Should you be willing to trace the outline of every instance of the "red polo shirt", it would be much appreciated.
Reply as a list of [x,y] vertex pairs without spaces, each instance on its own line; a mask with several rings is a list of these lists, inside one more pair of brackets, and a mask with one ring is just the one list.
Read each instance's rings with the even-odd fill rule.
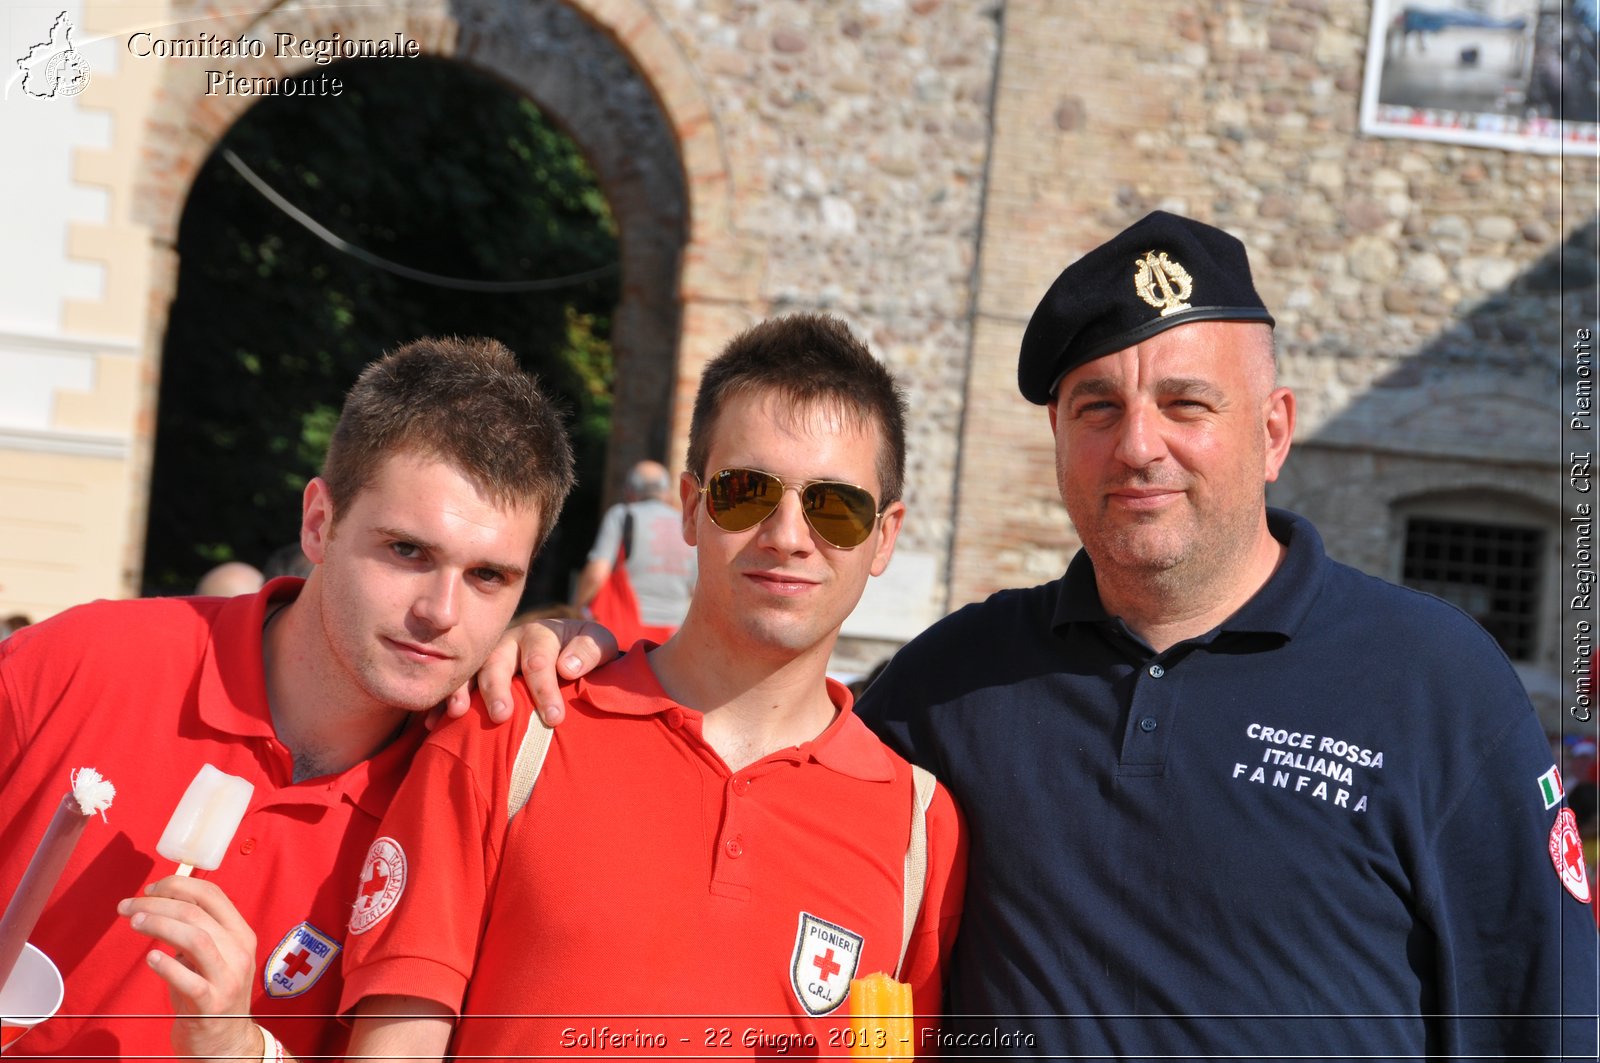
[[194,873],[219,884],[258,935],[253,1011],[291,1050],[303,1056],[341,1054],[345,1030],[327,1015],[336,1011],[351,880],[357,878],[365,850],[421,736],[409,736],[343,774],[292,784],[291,755],[275,738],[265,698],[261,634],[267,603],[292,600],[301,581],[273,581],[257,596],[100,602],[75,608],[0,641],[0,898],[10,898],[76,767],[94,767],[114,783],[118,793],[105,821],[89,822],[31,940],[54,960],[66,980],[62,1012],[21,1039],[11,1055],[170,1056],[171,1007],[166,985],[143,961],[152,942],[116,915],[116,903],[176,869],[155,852],[160,833],[196,771],[206,762],[255,784],[252,803],[219,870]]
[[[464,1057],[771,1054],[848,1055],[848,1006],[842,1006],[851,976],[894,970],[902,942],[903,870],[912,816],[911,771],[854,717],[846,688],[828,683],[839,714],[821,736],[731,772],[703,738],[701,713],[677,705],[661,690],[641,648],[567,690],[568,709],[527,807],[507,826],[511,766],[532,712],[519,686],[514,723],[494,729],[477,713],[438,729],[423,746],[375,841],[354,913],[346,960],[345,1011],[367,995],[415,994],[463,1013],[451,1050]],[[918,1014],[938,1015],[944,964],[959,915],[964,876],[965,839],[954,805],[941,786],[929,810],[927,890],[902,974],[913,986]]]

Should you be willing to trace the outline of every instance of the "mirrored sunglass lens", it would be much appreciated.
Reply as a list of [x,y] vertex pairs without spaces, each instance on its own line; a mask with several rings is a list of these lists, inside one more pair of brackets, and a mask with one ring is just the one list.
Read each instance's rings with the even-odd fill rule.
[[875,500],[865,490],[844,484],[820,483],[807,486],[804,495],[806,516],[810,524],[823,539],[837,547],[845,548],[857,546],[868,538],[875,520]]
[[783,488],[771,475],[751,470],[734,469],[722,471],[714,475],[708,493],[711,515],[718,526],[729,531],[742,531],[758,523],[775,509]]

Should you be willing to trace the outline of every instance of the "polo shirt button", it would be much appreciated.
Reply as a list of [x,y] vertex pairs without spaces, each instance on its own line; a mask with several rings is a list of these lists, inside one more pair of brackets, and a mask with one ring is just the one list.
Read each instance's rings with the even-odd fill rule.
[[1142,732],[1149,733],[1155,731],[1158,725],[1158,721],[1153,717],[1146,716],[1139,721],[1139,727]]
[[666,721],[669,727],[677,728],[682,726],[683,718],[683,714],[681,709],[675,707],[667,711],[665,715]]
[[743,849],[739,836],[735,836],[728,839],[725,844],[725,849],[729,858],[736,859],[743,855]]
[[251,838],[246,838],[241,843],[239,847],[240,854],[248,856],[253,852],[256,844],[255,839]]
[[750,788],[751,784],[750,779],[741,777],[734,780],[732,786],[733,791],[736,796],[742,796],[746,794]]
[[1165,670],[1160,664],[1152,664],[1148,670],[1148,674],[1153,678],[1160,678],[1165,674]]

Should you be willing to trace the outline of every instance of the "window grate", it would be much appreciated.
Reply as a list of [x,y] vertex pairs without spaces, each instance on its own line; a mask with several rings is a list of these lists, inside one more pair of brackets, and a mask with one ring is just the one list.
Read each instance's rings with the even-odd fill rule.
[[1468,612],[1493,636],[1512,660],[1529,660],[1535,656],[1541,558],[1544,544],[1543,529],[1424,518],[1413,518],[1407,521],[1402,583],[1437,596]]

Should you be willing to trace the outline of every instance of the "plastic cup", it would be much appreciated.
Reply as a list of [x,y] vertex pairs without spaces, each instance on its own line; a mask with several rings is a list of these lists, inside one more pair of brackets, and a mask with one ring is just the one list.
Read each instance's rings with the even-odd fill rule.
[[31,944],[25,944],[15,967],[4,985],[0,987],[0,1048],[8,1049],[30,1030],[53,1016],[62,1004],[64,993],[64,982],[57,968],[47,955]]

